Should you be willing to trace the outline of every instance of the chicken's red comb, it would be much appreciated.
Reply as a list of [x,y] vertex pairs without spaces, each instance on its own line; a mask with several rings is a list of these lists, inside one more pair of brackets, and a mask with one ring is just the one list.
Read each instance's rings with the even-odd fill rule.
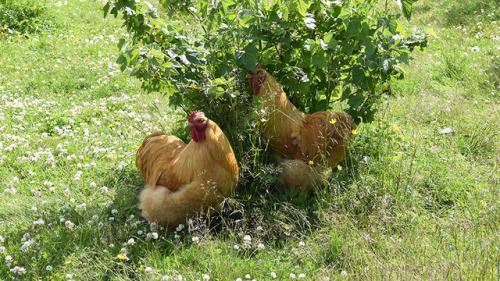
[[188,119],[188,122],[191,123],[192,123],[194,119],[197,115],[202,114],[204,115],[204,113],[198,110],[194,111],[190,114],[190,115]]

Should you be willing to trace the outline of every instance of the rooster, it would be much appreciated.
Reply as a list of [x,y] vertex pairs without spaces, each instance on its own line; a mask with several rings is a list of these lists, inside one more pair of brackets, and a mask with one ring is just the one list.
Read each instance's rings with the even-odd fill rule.
[[146,187],[141,193],[139,207],[142,211],[142,215],[150,222],[155,222],[162,226],[173,228],[180,224],[185,223],[186,219],[200,211],[212,213],[216,210],[220,210],[222,201],[231,194],[235,188],[238,180],[239,170],[233,150],[225,135],[216,123],[206,117],[204,113],[199,111],[193,111],[188,118],[188,125],[191,129],[192,140],[187,145],[178,137],[159,132],[154,133],[146,137],[136,154],[136,165],[145,179]]
[[347,114],[327,111],[322,111],[311,114],[304,114],[289,101],[281,85],[268,73],[258,65],[255,72],[248,71],[251,89],[262,101],[261,107],[264,113],[264,121],[261,128],[262,137],[267,141],[272,149],[272,157],[278,164],[284,187],[293,187],[300,191],[310,190],[316,185],[323,184],[331,172],[331,168],[336,166],[345,157],[349,143],[353,140],[357,132],[355,124]]

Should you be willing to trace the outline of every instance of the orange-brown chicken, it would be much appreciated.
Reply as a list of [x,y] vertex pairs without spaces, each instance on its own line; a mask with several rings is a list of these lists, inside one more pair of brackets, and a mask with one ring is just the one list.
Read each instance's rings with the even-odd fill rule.
[[324,111],[309,114],[305,114],[298,110],[288,99],[280,84],[268,73],[258,65],[255,73],[249,70],[251,90],[262,100],[262,108],[264,112],[264,121],[261,129],[263,138],[268,141],[274,152],[273,157],[280,167],[282,178],[286,187],[293,187],[299,190],[310,190],[316,185],[324,183],[326,178],[331,172],[331,167],[337,166],[340,161],[345,157],[349,143],[354,139],[356,131],[356,125],[347,114]]
[[211,213],[215,210],[220,210],[222,201],[231,194],[235,188],[238,180],[239,171],[233,150],[226,137],[217,124],[205,117],[204,113],[196,111],[189,116],[188,124],[191,128],[192,140],[186,145],[182,140],[175,136],[157,132],[146,137],[136,154],[136,165],[145,179],[147,186],[141,193],[139,208],[142,209],[142,214],[148,221],[172,228],[187,221],[186,219],[200,211]]

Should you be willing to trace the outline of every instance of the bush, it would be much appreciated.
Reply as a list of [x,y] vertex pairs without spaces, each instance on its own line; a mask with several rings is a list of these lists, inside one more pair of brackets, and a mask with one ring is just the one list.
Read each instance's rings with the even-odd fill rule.
[[[277,1],[232,0],[208,1],[161,0],[163,17],[154,6],[145,1],[123,0],[109,0],[104,8],[104,16],[110,13],[116,17],[121,14],[130,37],[121,39],[119,45],[121,53],[117,61],[122,71],[131,67],[131,75],[140,78],[145,89],[164,93],[172,106],[180,106],[187,112],[201,109],[225,131],[240,161],[246,159],[252,163],[260,162],[262,156],[255,131],[258,126],[257,110],[249,105],[256,104],[245,77],[247,70],[255,70],[257,63],[269,71],[284,87],[291,101],[302,111],[309,113],[343,106],[358,121],[371,122],[378,102],[384,93],[390,93],[390,79],[401,79],[405,76],[401,65],[409,62],[413,49],[426,47],[426,37],[419,33],[411,34],[400,19],[401,13],[391,13],[386,0],[384,9],[375,9],[376,0],[352,1],[347,0],[331,1],[309,1],[305,0]],[[412,4],[417,0],[402,0],[401,12],[409,19]]]

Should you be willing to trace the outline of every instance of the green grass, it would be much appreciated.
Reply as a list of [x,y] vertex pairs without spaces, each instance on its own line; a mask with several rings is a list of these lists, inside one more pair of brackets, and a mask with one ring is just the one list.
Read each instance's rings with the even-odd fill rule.
[[[125,34],[119,19],[102,18],[101,1],[48,1],[42,1],[46,8],[36,15],[39,28],[0,36],[0,214],[0,280],[20,279],[65,280],[161,280],[163,276],[183,276],[185,280],[202,279],[206,273],[213,280],[257,279],[270,280],[274,271],[277,280],[288,280],[305,273],[303,280],[341,279],[370,280],[498,280],[500,273],[499,185],[500,143],[500,12],[495,1],[420,1],[415,4],[411,26],[434,31],[436,36],[424,52],[418,52],[411,66],[406,69],[406,80],[394,82],[392,95],[381,104],[376,122],[363,125],[342,170],[334,171],[329,187],[319,188],[314,196],[284,194],[276,189],[254,188],[256,180],[267,186],[272,179],[272,168],[264,166],[261,175],[244,175],[233,197],[229,199],[221,215],[209,219],[202,217],[180,231],[169,231],[146,224],[137,208],[137,196],[144,184],[134,164],[134,155],[144,136],[156,130],[170,132],[182,130],[183,114],[168,107],[168,102],[161,94],[144,94],[138,81],[119,71],[115,62],[118,52],[116,41]],[[12,269],[17,265],[27,272],[22,277]]]

